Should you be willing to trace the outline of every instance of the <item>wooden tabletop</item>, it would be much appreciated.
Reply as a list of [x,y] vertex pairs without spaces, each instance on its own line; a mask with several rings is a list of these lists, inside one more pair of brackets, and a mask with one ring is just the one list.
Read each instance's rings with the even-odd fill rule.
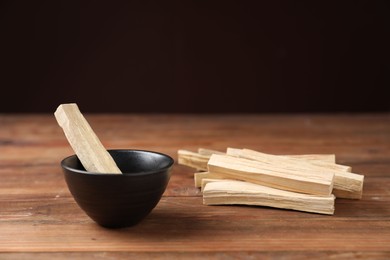
[[263,207],[233,206],[203,206],[200,192],[193,184],[193,169],[175,164],[169,185],[161,201],[148,217],[136,226],[122,229],[106,229],[95,224],[77,205],[67,188],[59,163],[65,157],[73,153],[61,129],[57,124],[53,115],[8,115],[2,114],[0,121],[0,259],[74,259],[97,258],[124,259],[141,257],[169,259],[176,258],[214,258],[218,259],[235,258],[246,259],[269,258],[315,259],[319,257],[358,258],[390,258],[390,114],[330,115],[150,115],[84,114],[107,149],[128,148],[152,150],[170,154],[176,161],[178,149],[195,150],[200,147],[224,151],[228,147],[249,148],[268,153],[281,154],[334,153],[338,163],[352,166],[353,172],[365,175],[363,198],[359,200],[337,199],[333,216]]

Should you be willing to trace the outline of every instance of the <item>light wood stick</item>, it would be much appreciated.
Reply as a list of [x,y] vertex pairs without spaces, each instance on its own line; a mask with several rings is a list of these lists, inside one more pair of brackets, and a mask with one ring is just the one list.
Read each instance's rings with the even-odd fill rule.
[[223,152],[219,151],[210,149],[202,148],[198,148],[198,153],[202,155],[211,156],[213,154],[226,154]]
[[225,181],[230,179],[217,179],[203,178],[201,184],[201,192],[203,192],[205,185],[211,182]]
[[336,172],[335,175],[333,193],[337,198],[356,199],[361,199],[363,194],[364,175],[346,172]]
[[211,156],[202,155],[198,153],[185,150],[178,150],[178,164],[184,165],[193,168],[197,169],[199,171],[207,171],[207,163],[210,157]]
[[318,195],[330,195],[332,191],[334,175],[332,172],[323,172],[313,171],[309,169],[299,169],[286,165],[282,164],[268,165],[257,161],[225,155],[221,155],[213,154],[208,163],[208,171],[214,173],[224,174],[226,178],[238,179],[239,180],[251,182],[275,188],[304,193]]
[[335,170],[347,172],[351,172],[351,167],[349,166],[332,163],[326,161],[318,160],[313,160],[307,159],[309,155],[304,155],[307,157],[305,158],[301,158],[302,156],[297,156],[275,155],[263,153],[256,151],[248,149],[238,149],[228,147],[226,154],[237,157],[244,158],[261,161],[270,161],[272,164],[272,160],[277,160],[281,161],[285,163],[298,163],[303,165],[307,167],[316,166],[324,167],[330,170]]
[[[207,163],[209,159],[212,154],[225,154],[225,153],[218,151],[203,148],[199,148],[198,153],[186,150],[178,150],[178,162],[180,165],[184,165],[189,167],[194,168],[199,171],[207,171]],[[282,155],[284,156],[293,158],[298,157],[307,158],[307,160],[317,160],[315,161],[321,160],[328,161],[332,159],[333,155],[314,155],[309,154],[305,155]],[[240,157],[237,154],[236,157]],[[238,151],[242,149],[237,149]],[[234,151],[230,151],[231,153]],[[233,154],[228,154],[231,155]]]
[[336,158],[335,154],[304,154],[300,155],[276,155],[279,156],[291,158],[303,159],[311,161],[321,161],[331,163],[336,163]]
[[227,180],[214,181],[216,180],[207,182],[203,190],[203,203],[206,205],[250,205],[265,206],[309,212],[325,214],[334,214],[335,197],[333,195],[325,196],[316,196],[276,189],[264,186],[246,182]]
[[195,187],[199,188],[203,185],[202,184],[203,179],[226,179],[225,175],[223,174],[214,173],[206,172],[196,172],[198,173],[194,173],[194,177]]
[[299,169],[305,170],[309,169],[313,171],[322,172],[331,172],[335,175],[334,182],[334,188],[333,193],[337,198],[359,199],[362,197],[363,187],[364,175],[347,172],[348,168],[330,163],[321,161],[309,161],[302,159],[295,159],[288,157],[282,157],[263,153],[247,149],[240,149],[228,148],[227,151],[228,155],[232,151],[234,155],[239,157],[253,160],[267,164],[284,164]]
[[68,141],[84,167],[87,171],[97,173],[108,173],[117,174],[121,173],[114,160],[104,147],[92,129],[87,121],[81,113],[77,105],[77,104],[72,103],[70,104],[61,104],[54,113],[56,119],[58,123],[62,128]]
[[[303,154],[301,155],[274,155],[277,156],[287,158],[300,159],[304,159],[310,161],[321,161],[335,164],[336,160],[335,158],[336,158],[334,154]],[[226,154],[237,157],[240,157],[241,151],[242,149],[233,148],[229,147]],[[344,166],[342,167],[346,169],[344,170],[350,171],[351,166]]]

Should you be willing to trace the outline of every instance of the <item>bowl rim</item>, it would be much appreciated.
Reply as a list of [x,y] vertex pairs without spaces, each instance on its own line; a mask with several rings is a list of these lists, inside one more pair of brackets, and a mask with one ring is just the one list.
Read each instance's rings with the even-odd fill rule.
[[107,151],[111,151],[118,152],[125,151],[142,152],[156,154],[163,156],[170,160],[169,164],[167,166],[154,170],[138,172],[133,173],[129,174],[120,174],[106,173],[90,172],[85,170],[81,170],[70,167],[65,164],[65,161],[68,160],[73,157],[77,157],[76,153],[69,156],[68,156],[61,160],[60,164],[62,168],[68,170],[69,172],[83,174],[87,175],[106,176],[113,176],[111,177],[119,176],[117,177],[124,176],[128,176],[126,177],[135,176],[140,176],[154,174],[159,172],[166,171],[173,166],[174,162],[174,159],[170,156],[166,154],[159,152],[149,150],[135,149],[107,149]]

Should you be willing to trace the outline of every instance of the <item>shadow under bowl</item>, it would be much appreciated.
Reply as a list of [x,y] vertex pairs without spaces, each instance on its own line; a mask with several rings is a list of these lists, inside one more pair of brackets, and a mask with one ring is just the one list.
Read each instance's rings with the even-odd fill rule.
[[126,227],[134,225],[138,223],[151,212],[158,203],[168,184],[170,177],[170,171],[173,165],[174,161],[170,156],[164,154],[151,151],[135,150],[108,150],[116,163],[122,172],[121,174],[97,173],[87,172],[76,155],[69,156],[61,161],[61,165],[67,185],[76,202],[80,207],[90,218],[103,227],[113,228]]

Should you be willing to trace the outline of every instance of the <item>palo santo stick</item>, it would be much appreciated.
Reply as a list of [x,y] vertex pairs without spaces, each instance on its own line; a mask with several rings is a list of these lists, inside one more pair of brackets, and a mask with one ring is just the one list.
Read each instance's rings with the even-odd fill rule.
[[211,156],[213,154],[226,154],[223,152],[219,151],[210,149],[202,148],[198,148],[198,153],[202,155]]
[[304,159],[310,161],[321,161],[331,163],[336,163],[336,158],[335,154],[305,154],[301,155],[276,155],[278,156],[292,158],[300,159]]
[[211,182],[215,182],[219,181],[230,180],[228,179],[223,179],[225,180],[219,179],[213,179],[207,178],[203,178],[201,184],[201,190],[202,192],[204,188],[206,184],[207,184]]
[[347,172],[348,169],[343,166],[325,162],[313,161],[308,161],[300,159],[294,159],[267,154],[247,149],[240,149],[228,148],[227,153],[229,154],[232,150],[234,155],[238,155],[240,158],[244,158],[249,159],[268,164],[282,164],[289,165],[298,169],[306,170],[309,169],[313,171],[322,172],[331,172],[335,174],[334,183],[334,187],[333,194],[340,198],[359,199],[362,197],[363,185],[364,177],[363,175]]
[[[205,185],[211,182],[230,181],[229,179],[215,179],[203,178],[201,184],[201,192],[203,192]],[[232,181],[234,181],[233,179]]]
[[309,155],[305,155],[307,158],[301,158],[302,156],[275,155],[263,153],[256,151],[248,149],[227,148],[227,154],[233,156],[243,158],[260,161],[268,161],[273,162],[269,160],[280,160],[284,163],[290,162],[291,163],[299,163],[307,167],[316,166],[324,167],[330,170],[335,170],[347,172],[351,172],[351,167],[347,166],[320,160],[313,160],[307,159]]
[[[336,163],[336,158],[335,154],[300,154],[296,155],[276,155],[279,156],[291,158],[304,159],[311,161],[323,161],[331,163]],[[202,155],[210,156],[213,154],[226,154],[226,153],[219,151],[211,149],[203,148],[198,148],[198,153]]]
[[203,190],[203,203],[206,205],[250,205],[265,206],[309,212],[325,214],[334,214],[334,209],[335,199],[334,195],[324,196],[316,196],[286,191],[255,184],[246,182],[227,180],[214,181],[214,180],[206,184]]
[[[190,151],[184,150],[178,150],[178,164],[183,165],[193,168],[197,169],[199,171],[207,171],[207,163],[209,159],[212,154],[225,154],[225,153],[209,149],[199,148],[198,153]],[[327,160],[331,159],[333,155],[313,155],[307,154],[309,155],[283,155],[283,157],[293,157],[291,158],[299,157],[303,157],[309,160],[316,160],[314,161],[323,160]],[[233,150],[230,150],[230,154],[234,152]],[[233,149],[239,151],[242,149]],[[235,157],[239,157],[238,153]],[[228,155],[234,155],[233,153]],[[232,149],[234,148],[230,148],[228,149]]]
[[[357,199],[361,198],[361,193],[356,193],[345,191],[345,187],[349,186],[345,183],[351,183],[351,175],[348,173],[339,173],[337,177],[337,182],[340,187],[344,187],[344,190],[337,188],[335,188],[336,182],[336,176],[335,174],[333,193],[336,197],[342,198],[346,198]],[[194,174],[194,177],[195,187],[203,189],[203,180],[207,179],[207,180],[211,179],[216,180],[225,180],[227,179],[225,175],[223,174],[214,173],[206,172],[198,172]],[[359,179],[355,181],[356,185],[360,185],[361,181]],[[343,175],[347,175],[346,177]],[[351,186],[351,184],[348,185]]]
[[86,170],[90,172],[99,173],[104,173],[121,174],[120,170],[111,156],[104,147],[92,129],[87,121],[81,113],[77,105],[78,104],[61,104],[54,113],[58,123],[62,128],[68,141]]
[[362,199],[363,189],[364,175],[346,172],[336,172],[335,174],[333,194],[338,198],[355,199]]
[[200,171],[207,171],[207,163],[210,157],[193,152],[185,150],[178,150],[178,163],[189,167],[194,168]]
[[294,168],[289,165],[280,164],[272,165],[268,165],[257,161],[225,155],[221,155],[213,154],[208,163],[208,171],[214,173],[224,174],[226,178],[236,179],[255,183],[279,189],[317,195],[330,195],[332,191],[334,174],[330,172],[319,172],[308,169],[298,169]]
[[202,183],[203,179],[226,179],[224,174],[213,173],[207,172],[198,172],[194,174],[194,178],[195,186],[196,187],[198,188],[202,186]]
[[[300,155],[273,155],[276,156],[285,158],[298,159],[303,159],[309,161],[317,161],[331,163],[335,164],[336,160],[334,154],[304,154]],[[244,149],[231,148],[229,147],[226,154],[237,157],[240,157],[241,151]],[[351,170],[349,166],[342,166],[344,167],[346,171],[350,171]]]

